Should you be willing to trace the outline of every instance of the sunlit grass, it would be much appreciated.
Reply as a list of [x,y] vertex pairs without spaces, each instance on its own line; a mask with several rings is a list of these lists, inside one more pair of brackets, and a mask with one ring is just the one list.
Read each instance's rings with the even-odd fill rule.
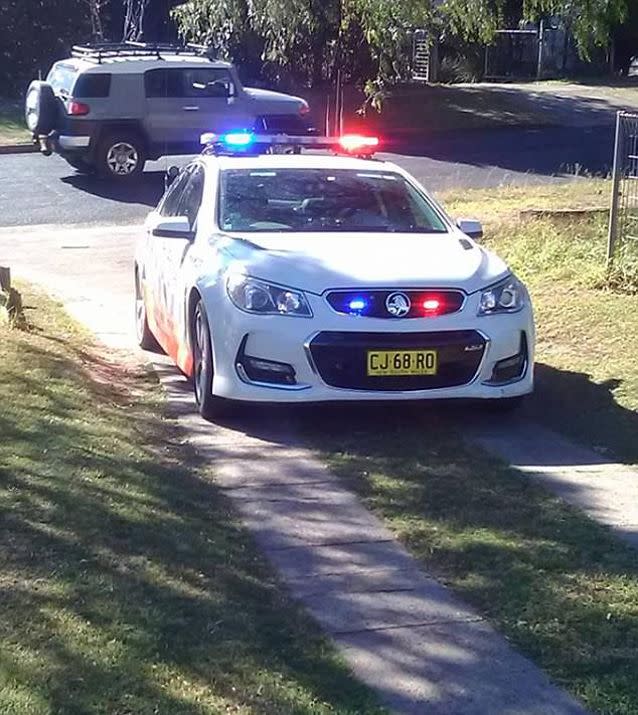
[[320,714],[378,712],[367,690],[356,683],[314,625],[285,595],[223,498],[212,485],[209,465],[199,464],[161,411],[161,396],[151,375],[132,364],[128,369],[96,356],[85,336],[51,301],[28,293],[30,332],[0,327],[0,714],[5,715],[157,715],[200,715],[216,713]]
[[607,274],[606,257],[608,223],[604,213],[557,217],[520,218],[520,209],[565,210],[604,206],[610,195],[610,181],[572,181],[557,186],[484,192],[466,192],[465,198],[451,194],[445,203],[456,215],[470,214],[486,221],[485,244],[507,260],[513,270],[529,285],[535,308],[538,335],[537,352],[537,393],[531,403],[530,412],[544,423],[594,446],[607,455],[638,463],[638,265],[638,255],[627,255],[618,260],[611,275]]
[[579,697],[595,712],[622,715],[638,713],[638,554],[602,528],[540,489],[529,479],[464,442],[464,427],[468,419],[500,419],[492,413],[468,417],[467,408],[400,404],[392,407],[331,409],[319,418],[313,414],[300,421],[300,428],[327,463],[377,513],[423,565],[426,571],[449,585],[501,631],[518,648],[543,668],[554,681]]
[[[478,406],[453,407],[436,403],[328,411],[320,420],[312,413],[299,426],[329,464],[395,532],[428,571],[449,584],[501,630],[519,648],[547,671],[551,678],[582,699],[593,711],[610,715],[638,714],[638,553],[519,473],[464,442],[467,422],[500,420],[505,431],[510,416],[481,411]],[[472,216],[485,221],[485,244],[503,256],[530,287],[536,310],[538,337],[537,391],[526,410],[529,417],[592,446],[609,457],[638,464],[638,296],[608,287],[605,260],[607,228],[604,214],[520,219],[520,209],[572,209],[604,207],[609,195],[608,182],[579,181],[548,187],[479,191],[447,196],[446,205],[453,215]]]
[[0,146],[17,143],[29,143],[30,136],[24,122],[22,111],[18,104],[0,99]]

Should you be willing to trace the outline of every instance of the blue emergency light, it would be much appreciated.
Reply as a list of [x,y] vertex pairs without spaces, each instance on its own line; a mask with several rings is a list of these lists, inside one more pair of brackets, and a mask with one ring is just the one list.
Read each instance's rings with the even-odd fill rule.
[[254,143],[256,136],[251,132],[241,131],[237,131],[221,135],[220,140],[221,142],[230,148],[236,148],[247,147]]

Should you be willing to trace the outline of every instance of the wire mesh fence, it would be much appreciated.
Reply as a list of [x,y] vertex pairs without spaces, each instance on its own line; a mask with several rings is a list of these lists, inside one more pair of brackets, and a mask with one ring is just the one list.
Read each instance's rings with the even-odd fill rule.
[[626,253],[628,248],[638,250],[638,114],[619,112],[617,118],[614,154],[612,198],[611,204],[608,249],[608,263]]

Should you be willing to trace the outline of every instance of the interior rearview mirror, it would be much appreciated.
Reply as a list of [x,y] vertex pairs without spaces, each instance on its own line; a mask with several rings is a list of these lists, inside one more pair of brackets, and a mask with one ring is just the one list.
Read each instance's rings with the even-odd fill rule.
[[480,240],[483,236],[483,228],[481,222],[475,219],[459,218],[457,221],[457,226],[461,231],[474,240]]
[[153,227],[151,232],[153,236],[164,238],[170,238],[183,239],[191,241],[194,237],[188,218],[184,216],[176,217],[162,217]]

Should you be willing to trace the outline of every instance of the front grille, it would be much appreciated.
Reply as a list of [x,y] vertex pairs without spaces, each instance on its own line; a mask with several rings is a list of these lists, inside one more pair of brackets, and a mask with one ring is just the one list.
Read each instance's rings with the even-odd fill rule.
[[[477,373],[486,347],[486,341],[480,333],[472,330],[413,333],[321,332],[310,343],[310,353],[321,378],[330,386],[351,389],[389,391],[403,391],[433,389],[459,386],[469,383]],[[431,376],[401,376],[367,377],[367,350],[395,350],[436,349],[438,353],[438,374]]]
[[[465,295],[459,290],[416,290],[412,289],[404,290],[382,290],[376,289],[355,291],[349,290],[337,290],[329,292],[326,297],[327,301],[336,312],[344,314],[390,319],[401,318],[405,319],[431,317],[450,314],[457,312],[461,309],[465,300]],[[405,307],[402,315],[391,312],[389,307],[398,296]]]

